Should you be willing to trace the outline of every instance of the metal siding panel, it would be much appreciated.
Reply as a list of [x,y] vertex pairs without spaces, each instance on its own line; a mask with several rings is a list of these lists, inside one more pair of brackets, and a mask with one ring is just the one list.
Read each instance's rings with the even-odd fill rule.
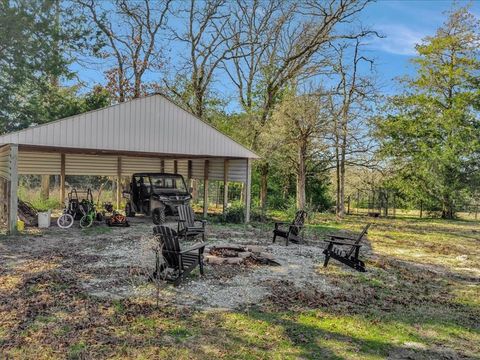
[[192,178],[201,180],[202,179],[204,178],[204,159],[193,159],[192,162]]
[[167,173],[173,173],[174,171],[174,161],[170,159],[165,159],[164,162],[165,170],[163,170]]
[[177,163],[177,172],[182,175],[185,179],[188,178],[188,160],[178,160]]
[[7,180],[10,180],[10,147],[9,145],[5,145],[0,148],[0,177],[1,177]]
[[228,177],[229,181],[246,182],[247,162],[244,158],[240,160],[229,160],[228,173]]
[[209,164],[209,175],[208,175],[210,180],[223,180],[223,176],[224,160],[222,159],[210,159]]
[[18,154],[18,174],[45,175],[56,175],[60,174],[61,168],[61,155],[57,153],[25,152],[20,150]]
[[122,175],[126,175],[130,176],[134,173],[145,172],[160,172],[161,168],[161,158],[153,158],[131,157],[122,157]]
[[80,154],[66,154],[65,165],[65,171],[66,175],[87,175],[110,176],[115,176],[117,173],[117,157],[113,156],[82,155]]

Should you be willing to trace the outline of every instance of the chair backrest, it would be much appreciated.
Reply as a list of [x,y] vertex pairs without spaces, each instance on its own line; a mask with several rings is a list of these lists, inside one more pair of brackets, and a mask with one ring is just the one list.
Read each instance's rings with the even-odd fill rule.
[[188,205],[180,205],[178,208],[178,212],[179,218],[182,222],[183,225],[189,227],[194,227],[195,223],[194,213],[192,208]]
[[[367,224],[357,238],[354,243],[355,244],[359,244],[363,237],[366,235],[371,224]],[[355,250],[355,246],[352,246],[349,252],[348,253],[348,257],[350,257],[353,253]]]
[[[292,225],[293,225],[301,227],[304,225],[307,215],[307,212],[303,210],[298,210],[292,223]],[[300,228],[294,227],[291,231],[294,235],[298,235],[300,231]]]
[[178,254],[180,251],[180,247],[176,231],[167,226],[159,225],[153,228],[153,234],[158,237],[160,244],[162,247],[162,254],[165,259],[169,265],[169,267],[178,268],[179,264],[178,259]]

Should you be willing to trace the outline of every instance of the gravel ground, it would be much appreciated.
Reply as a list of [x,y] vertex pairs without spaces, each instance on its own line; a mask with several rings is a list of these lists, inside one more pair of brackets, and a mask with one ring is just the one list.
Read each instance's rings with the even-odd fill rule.
[[[55,227],[42,231],[37,231],[16,238],[15,248],[8,249],[11,241],[3,244],[7,263],[18,263],[30,257],[54,259],[63,270],[75,273],[84,289],[91,295],[116,299],[127,297],[155,296],[155,285],[148,281],[148,276],[153,269],[154,263],[151,232],[152,226],[150,219],[138,217],[133,220],[130,228],[108,228],[99,225],[86,231],[75,228],[64,230]],[[271,244],[271,230],[264,230],[251,227],[208,225],[207,246],[235,244],[263,246],[266,252],[273,254],[280,266],[256,265],[205,265],[205,276],[200,276],[197,270],[178,288],[161,283],[160,297],[162,302],[174,303],[178,305],[191,306],[207,309],[231,309],[259,305],[271,292],[272,286],[282,281],[289,281],[295,287],[301,289],[317,289],[321,291],[336,291],[326,281],[324,276],[317,271],[323,264],[323,246],[319,244],[301,245],[291,244],[287,247],[283,242]],[[181,245],[187,247],[193,243],[186,243]],[[177,226],[174,222],[169,226]]]

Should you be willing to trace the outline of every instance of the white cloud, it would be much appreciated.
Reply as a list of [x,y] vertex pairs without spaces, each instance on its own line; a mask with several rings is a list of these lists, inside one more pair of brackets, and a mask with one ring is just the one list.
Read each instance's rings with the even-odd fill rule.
[[392,24],[388,25],[385,24],[374,26],[381,34],[385,36],[384,38],[375,39],[371,44],[372,48],[392,54],[408,56],[412,56],[416,54],[415,45],[421,43],[423,38],[428,35],[428,31],[422,31],[414,30],[401,24]]

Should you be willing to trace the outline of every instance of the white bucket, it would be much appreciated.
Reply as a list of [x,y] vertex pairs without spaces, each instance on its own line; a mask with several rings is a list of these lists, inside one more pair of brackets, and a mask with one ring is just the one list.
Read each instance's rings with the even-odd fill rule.
[[46,211],[48,212],[39,212],[38,215],[38,227],[41,228],[46,228],[50,227],[51,219],[51,210]]

